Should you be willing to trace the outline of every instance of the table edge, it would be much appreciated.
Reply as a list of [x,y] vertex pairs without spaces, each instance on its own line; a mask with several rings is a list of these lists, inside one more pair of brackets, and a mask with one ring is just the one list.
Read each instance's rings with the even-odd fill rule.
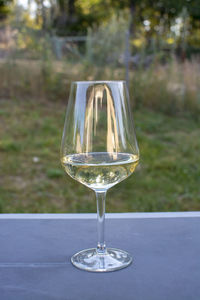
[[[146,212],[136,213],[138,212],[130,213],[106,213],[106,218],[109,219],[132,219],[138,218],[136,219],[145,218],[181,218],[196,217],[200,217],[200,211],[189,211],[185,212]],[[96,219],[96,213],[65,213],[67,214],[59,213],[45,213],[41,214],[23,213],[15,214],[9,213],[11,214],[0,214],[0,220],[3,219]]]

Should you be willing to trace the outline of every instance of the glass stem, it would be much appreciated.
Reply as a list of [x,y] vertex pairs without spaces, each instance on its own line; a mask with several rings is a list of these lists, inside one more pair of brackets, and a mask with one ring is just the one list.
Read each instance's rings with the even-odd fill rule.
[[98,254],[104,254],[106,251],[106,246],[104,237],[105,213],[105,207],[106,191],[95,191],[96,195],[97,203],[97,223],[98,239],[97,250]]

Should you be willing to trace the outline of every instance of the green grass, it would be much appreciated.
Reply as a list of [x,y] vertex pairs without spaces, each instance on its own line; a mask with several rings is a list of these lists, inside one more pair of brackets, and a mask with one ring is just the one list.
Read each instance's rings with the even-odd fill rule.
[[[64,121],[65,104],[60,102],[32,100],[25,101],[15,100],[0,101],[0,184],[0,213],[25,213],[81,212],[96,212],[96,205],[93,192],[70,178],[64,172],[61,167],[59,157],[59,151]],[[107,212],[146,211],[171,211],[200,210],[200,187],[199,183],[200,173],[200,122],[189,117],[185,118],[172,116],[170,117],[158,112],[141,109],[134,112],[136,131],[140,149],[141,161],[136,171],[133,175],[110,190],[107,196]]]

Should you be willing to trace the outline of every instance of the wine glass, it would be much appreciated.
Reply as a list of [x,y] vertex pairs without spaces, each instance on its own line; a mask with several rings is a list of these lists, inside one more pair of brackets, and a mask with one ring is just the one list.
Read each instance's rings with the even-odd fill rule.
[[67,174],[79,182],[93,190],[95,192],[97,201],[97,220],[98,241],[97,248],[83,250],[73,255],[71,259],[72,264],[78,268],[89,271],[98,272],[105,272],[112,271],[126,267],[132,262],[132,257],[125,251],[113,248],[106,248],[104,237],[105,209],[105,200],[107,190],[115,185],[125,179],[134,172],[139,160],[139,151],[134,130],[129,101],[128,91],[124,81],[78,81],[72,83],[64,127],[61,148],[61,162]]

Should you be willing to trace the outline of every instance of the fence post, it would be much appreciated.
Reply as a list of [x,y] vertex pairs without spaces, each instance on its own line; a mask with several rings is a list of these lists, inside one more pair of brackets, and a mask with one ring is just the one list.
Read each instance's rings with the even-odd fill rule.
[[52,39],[53,46],[54,52],[56,56],[56,57],[59,61],[62,57],[62,53],[63,55],[62,51],[63,41],[58,38],[55,36],[53,36]]

